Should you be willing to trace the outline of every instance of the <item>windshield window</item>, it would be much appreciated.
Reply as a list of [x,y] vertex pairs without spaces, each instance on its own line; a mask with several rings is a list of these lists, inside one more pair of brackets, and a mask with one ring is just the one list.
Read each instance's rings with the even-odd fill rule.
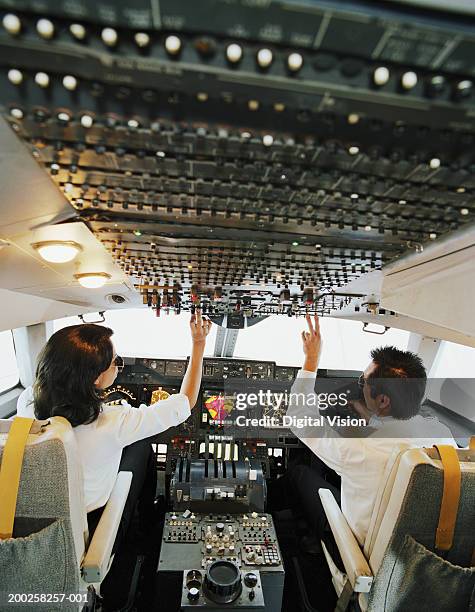
[[[105,311],[105,322],[101,324],[111,328],[115,331],[112,339],[117,353],[122,356],[135,357],[184,358],[190,354],[191,343],[189,327],[190,313],[185,313],[156,316],[154,310],[146,308]],[[53,322],[54,331],[69,325],[77,325],[81,321],[76,317],[67,317]],[[213,355],[216,333],[216,326],[213,326],[207,341],[205,355],[209,356]]]
[[[325,317],[321,317],[320,324],[323,340],[320,368],[346,370],[364,370],[370,361],[370,352],[374,347],[393,345],[403,350],[407,350],[409,334],[406,330],[389,329],[383,336],[362,332],[362,322]],[[240,331],[237,339],[234,356],[275,361],[281,365],[301,365],[303,358],[301,332],[308,329],[304,318],[286,317],[274,315],[252,327]]]

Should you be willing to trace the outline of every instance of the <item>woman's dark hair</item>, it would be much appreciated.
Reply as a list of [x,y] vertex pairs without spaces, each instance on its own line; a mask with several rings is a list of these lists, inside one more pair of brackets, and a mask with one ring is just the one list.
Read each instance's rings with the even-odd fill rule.
[[81,324],[62,328],[51,336],[39,355],[35,381],[33,391],[35,415],[37,419],[42,420],[55,416],[61,416],[67,419],[73,427],[95,421],[100,414],[102,399],[101,390],[95,387],[95,380],[110,367],[113,357],[113,348],[110,338],[114,332],[109,328],[93,324]]
[[371,388],[371,393],[373,398],[380,394],[386,394],[391,399],[391,416],[397,419],[408,419],[418,414],[425,392],[427,379],[426,370],[420,357],[413,352],[400,350],[393,346],[386,346],[371,350],[371,359],[377,366],[373,373],[367,378]]

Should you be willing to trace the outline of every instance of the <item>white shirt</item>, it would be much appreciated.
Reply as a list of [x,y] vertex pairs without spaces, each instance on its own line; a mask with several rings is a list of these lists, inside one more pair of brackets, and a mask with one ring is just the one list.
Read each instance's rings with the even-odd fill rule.
[[[97,420],[90,424],[78,426],[74,428],[79,450],[83,471],[86,511],[89,512],[106,504],[112,491],[118,472],[123,448],[137,441],[160,433],[185,421],[191,415],[188,397],[180,392],[149,406],[142,405],[137,409],[124,402],[118,406],[105,405]],[[32,388],[28,387],[22,392],[17,403],[17,412],[19,416],[34,417],[33,395]]]
[[[369,427],[378,426],[377,430],[367,437],[340,437],[328,424],[325,418],[321,431],[295,428],[291,428],[294,434],[305,444],[327,465],[341,477],[341,509],[360,544],[363,545],[367,534],[378,488],[388,460],[396,445],[402,444],[411,447],[432,447],[435,443],[457,446],[449,429],[436,419],[427,419],[418,415],[408,420],[399,420],[389,417],[370,421]],[[314,392],[316,373],[303,370],[299,370],[291,392],[309,394]],[[302,403],[298,406],[291,402],[287,414],[295,417],[318,415],[318,408],[312,405],[305,407]],[[415,437],[415,432],[420,433],[421,437]],[[304,437],[310,433],[311,437]]]

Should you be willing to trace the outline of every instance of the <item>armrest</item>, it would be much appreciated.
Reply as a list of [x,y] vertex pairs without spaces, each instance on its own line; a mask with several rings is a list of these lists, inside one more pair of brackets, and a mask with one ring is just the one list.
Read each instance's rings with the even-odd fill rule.
[[111,554],[131,484],[132,480],[132,472],[119,472],[112,491],[90,543],[82,563],[81,570],[82,576],[85,582],[90,583],[102,582],[108,570]]
[[373,575],[356,539],[333,495],[329,489],[320,488],[318,492],[328,521],[334,537],[346,571],[347,576],[355,592],[369,592],[373,579]]

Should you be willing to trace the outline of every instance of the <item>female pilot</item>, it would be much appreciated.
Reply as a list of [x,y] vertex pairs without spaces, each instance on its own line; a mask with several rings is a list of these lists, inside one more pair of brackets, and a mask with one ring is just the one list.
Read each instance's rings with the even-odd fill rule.
[[102,391],[113,384],[123,360],[116,355],[111,338],[113,331],[109,328],[92,324],[82,324],[63,328],[52,335],[40,353],[34,385],[26,389],[18,399],[17,414],[43,420],[57,415],[66,418],[74,428],[83,469],[85,501],[91,533],[96,527],[104,506],[109,498],[119,470],[133,472],[133,479],[114,550],[126,532],[137,502],[145,512],[155,493],[156,471],[152,462],[153,457],[150,443],[146,439],[181,423],[190,416],[190,410],[196,403],[201,382],[202,362],[207,337],[212,323],[202,318],[199,312],[191,317],[190,325],[192,344],[191,357],[179,393],[148,406],[142,405],[137,409],[129,405],[109,406],[102,403]]

